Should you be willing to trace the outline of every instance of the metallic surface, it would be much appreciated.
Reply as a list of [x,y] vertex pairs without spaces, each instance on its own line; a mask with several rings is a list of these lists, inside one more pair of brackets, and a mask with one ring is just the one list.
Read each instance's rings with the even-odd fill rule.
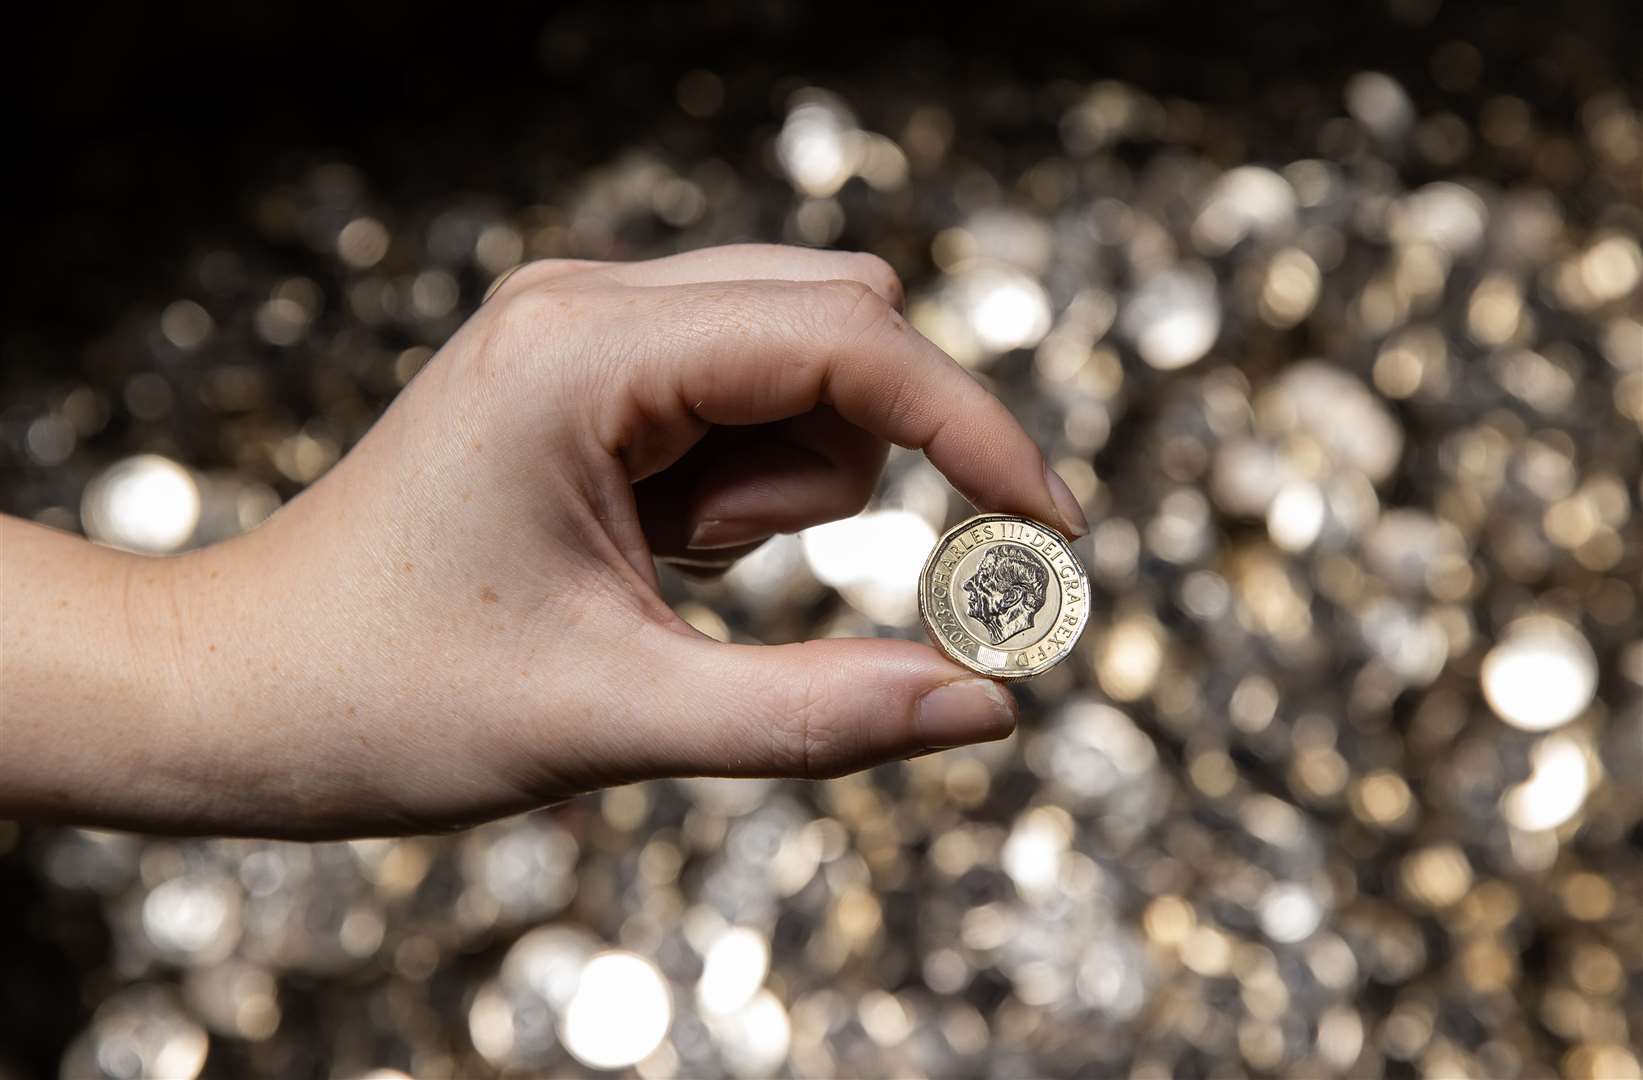
[[1043,673],[1070,656],[1088,621],[1091,601],[1088,574],[1067,540],[1054,529],[1025,517],[984,513],[960,523],[941,537],[919,575],[919,612],[928,636],[953,660],[995,679],[1025,678]]

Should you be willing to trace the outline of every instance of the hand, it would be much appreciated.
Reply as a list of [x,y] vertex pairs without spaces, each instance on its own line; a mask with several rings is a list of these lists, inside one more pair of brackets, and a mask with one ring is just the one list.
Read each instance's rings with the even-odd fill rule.
[[919,449],[974,503],[1085,530],[1076,502],[1008,411],[900,316],[901,286],[888,266],[872,256],[752,246],[714,249],[638,264],[540,262],[514,272],[402,393],[373,429],[332,471],[251,534],[171,561],[119,556],[160,600],[149,669],[168,673],[154,725],[98,752],[113,756],[93,820],[144,827],[324,837],[458,827],[612,784],[672,774],[829,776],[937,748],[1007,736],[1016,716],[1010,695],[922,645],[899,641],[831,640],[772,646],[721,645],[692,630],[660,599],[653,558],[718,568],[768,537],[858,512],[873,490],[890,442]]

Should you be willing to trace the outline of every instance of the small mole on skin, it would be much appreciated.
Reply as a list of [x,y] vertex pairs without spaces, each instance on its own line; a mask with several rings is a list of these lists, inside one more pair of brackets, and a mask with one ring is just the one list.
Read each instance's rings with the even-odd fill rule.
[[498,595],[491,586],[485,585],[480,592],[480,599],[485,603],[489,604],[498,602]]
[[212,644],[208,644],[207,649],[208,652],[217,652],[217,647],[213,642]]
[[349,705],[344,714],[349,718],[354,718],[357,714],[357,707],[353,705]]
[[472,449],[477,452],[483,450],[483,445],[482,441],[477,440],[472,443]]
[[212,570],[209,575],[209,579],[213,580],[217,579],[220,575],[220,571],[216,570]]
[[413,564],[409,562],[405,562],[403,565],[404,572],[408,573],[412,572],[414,568]]

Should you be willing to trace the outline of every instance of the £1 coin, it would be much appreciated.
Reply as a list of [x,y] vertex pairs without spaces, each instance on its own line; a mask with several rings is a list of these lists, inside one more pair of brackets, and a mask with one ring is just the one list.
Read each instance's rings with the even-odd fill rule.
[[994,679],[1024,678],[1045,672],[1068,656],[1084,630],[1091,610],[1088,574],[1061,533],[1027,517],[985,513],[966,520],[943,535],[925,563],[920,579],[919,608],[927,633],[954,661]]

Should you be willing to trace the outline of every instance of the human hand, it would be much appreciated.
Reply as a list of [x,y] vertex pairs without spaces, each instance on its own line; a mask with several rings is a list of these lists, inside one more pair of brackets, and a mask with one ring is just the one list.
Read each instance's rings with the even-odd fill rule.
[[182,692],[161,745],[187,753],[115,817],[149,827],[309,836],[440,830],[528,808],[607,785],[670,774],[829,776],[941,747],[1005,737],[1016,719],[1010,695],[917,643],[882,640],[830,640],[771,646],[723,645],[695,632],[661,600],[653,557],[716,569],[768,537],[858,512],[872,493],[890,442],[920,449],[974,503],[1085,530],[1076,502],[1008,411],[900,316],[901,286],[888,266],[872,256],[747,245],[639,263],[534,262],[505,280],[336,468],[251,534],[166,563],[177,616],[170,663]]

